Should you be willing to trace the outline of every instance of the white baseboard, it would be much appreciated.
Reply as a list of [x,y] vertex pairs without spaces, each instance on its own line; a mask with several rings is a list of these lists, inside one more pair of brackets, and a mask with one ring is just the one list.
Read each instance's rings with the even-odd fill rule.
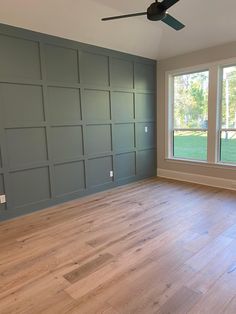
[[214,187],[232,190],[236,190],[236,180],[224,179],[216,177],[213,177],[195,174],[175,171],[163,169],[157,169],[157,177],[161,177],[164,178],[193,183]]

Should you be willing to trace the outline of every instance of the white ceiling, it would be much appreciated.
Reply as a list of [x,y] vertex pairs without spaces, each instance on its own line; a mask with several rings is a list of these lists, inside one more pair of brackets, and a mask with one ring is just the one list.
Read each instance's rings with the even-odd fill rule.
[[173,7],[168,12],[182,21],[187,27],[181,31],[177,32],[160,22],[154,22],[148,21],[145,17],[141,17],[105,22],[101,22],[101,17],[145,11],[152,1],[143,0],[43,0],[0,0],[0,22],[70,39],[130,53],[155,59],[161,59],[212,46],[236,40],[236,20],[235,16],[236,8],[236,0],[181,0]]

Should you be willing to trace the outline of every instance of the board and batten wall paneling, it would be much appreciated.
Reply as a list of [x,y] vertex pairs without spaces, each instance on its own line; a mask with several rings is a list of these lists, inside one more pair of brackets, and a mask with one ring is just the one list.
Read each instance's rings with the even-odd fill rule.
[[[156,67],[155,61],[110,50],[0,24],[0,194],[6,194],[7,203],[0,205],[0,220],[11,218],[91,193],[155,175],[156,169]],[[110,171],[115,175],[110,178]]]

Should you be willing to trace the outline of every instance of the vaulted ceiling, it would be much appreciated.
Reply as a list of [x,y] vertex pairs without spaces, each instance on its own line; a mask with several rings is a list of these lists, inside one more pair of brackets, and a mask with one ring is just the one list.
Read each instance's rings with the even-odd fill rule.
[[130,53],[154,59],[161,59],[208,47],[217,45],[232,41],[236,41],[236,21],[235,17],[236,7],[236,0],[181,0],[173,7],[168,12],[182,21],[187,27],[179,32],[173,30],[163,23],[149,21],[144,17],[139,17],[106,22],[101,22],[101,17],[145,11],[152,1],[143,0],[50,0],[0,0],[0,23],[4,23],[83,42]]

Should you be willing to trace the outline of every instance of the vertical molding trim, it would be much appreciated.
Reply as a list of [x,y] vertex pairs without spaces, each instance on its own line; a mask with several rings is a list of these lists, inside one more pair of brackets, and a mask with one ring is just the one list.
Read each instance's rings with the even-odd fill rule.
[[47,88],[48,88],[47,84],[46,69],[45,48],[45,44],[41,41],[40,40],[39,45],[40,60],[41,74],[41,78],[43,83],[42,87],[43,97],[43,103],[45,124],[46,138],[47,152],[48,156],[49,166],[49,178],[50,194],[52,200],[56,197],[55,192],[55,179],[54,166],[53,157],[50,138],[51,136],[50,118],[49,116],[48,105]]

